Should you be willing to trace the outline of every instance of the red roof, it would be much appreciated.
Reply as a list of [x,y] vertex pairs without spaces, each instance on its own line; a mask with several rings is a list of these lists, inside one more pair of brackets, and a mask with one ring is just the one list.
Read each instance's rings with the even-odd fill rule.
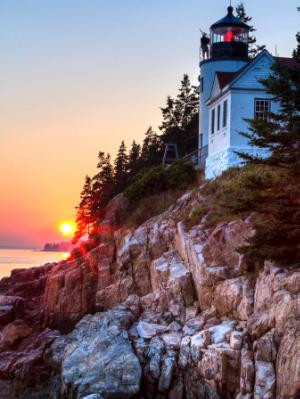
[[279,57],[274,57],[274,59],[278,61],[281,65],[291,68],[297,69],[300,68],[300,62],[294,59],[295,58]]
[[236,75],[236,73],[234,72],[216,72],[220,87],[220,89],[222,89],[230,83]]
[[[236,72],[216,72],[220,87],[221,90],[233,81],[233,79],[240,75],[243,71],[253,60],[252,60],[244,66],[239,70]],[[291,68],[296,68],[296,69],[300,68],[300,62],[299,62],[293,58],[281,57],[274,57],[275,60],[279,61],[281,65]]]

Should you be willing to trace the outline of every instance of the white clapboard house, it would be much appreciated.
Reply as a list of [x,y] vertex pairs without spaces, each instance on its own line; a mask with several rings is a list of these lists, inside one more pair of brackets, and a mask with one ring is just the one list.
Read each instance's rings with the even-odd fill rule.
[[200,163],[205,166],[205,173],[207,178],[214,178],[229,167],[241,164],[241,159],[237,156],[236,151],[245,152],[252,154],[261,153],[261,149],[250,146],[247,139],[239,133],[248,131],[248,124],[244,119],[265,118],[270,110],[276,113],[278,105],[266,91],[260,80],[267,77],[271,72],[271,67],[275,60],[291,66],[296,62],[291,58],[274,57],[265,49],[253,59],[249,60],[248,45],[249,26],[242,22],[233,15],[233,8],[228,6],[228,15],[211,26],[210,49],[208,57],[200,62],[200,116],[199,145]]

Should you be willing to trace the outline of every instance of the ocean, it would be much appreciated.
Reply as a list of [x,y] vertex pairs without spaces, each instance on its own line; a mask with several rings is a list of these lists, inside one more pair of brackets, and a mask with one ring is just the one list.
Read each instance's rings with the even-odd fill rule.
[[29,268],[42,265],[46,263],[53,262],[57,262],[67,258],[68,254],[61,252],[46,252],[37,250],[27,249],[0,249],[0,279],[4,277],[10,276],[10,272],[14,269],[23,268]]

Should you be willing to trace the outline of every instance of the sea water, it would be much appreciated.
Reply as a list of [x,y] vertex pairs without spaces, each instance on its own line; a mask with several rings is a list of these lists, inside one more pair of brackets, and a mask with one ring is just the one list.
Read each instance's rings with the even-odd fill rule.
[[43,265],[50,262],[57,262],[67,258],[68,254],[61,252],[47,252],[38,250],[26,249],[0,249],[0,279],[4,277],[10,276],[10,272],[15,269],[24,268],[29,268]]

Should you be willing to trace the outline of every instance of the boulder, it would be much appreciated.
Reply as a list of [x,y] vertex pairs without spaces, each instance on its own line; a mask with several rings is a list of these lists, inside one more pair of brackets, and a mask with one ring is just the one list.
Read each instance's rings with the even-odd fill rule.
[[276,342],[274,341],[276,340],[275,335],[275,330],[273,329],[263,336],[256,341],[254,343],[255,359],[258,361],[263,361],[272,363],[275,362],[277,354]]
[[280,399],[284,399],[292,396],[295,392],[297,387],[299,387],[300,375],[300,365],[299,361],[300,357],[300,326],[299,321],[293,326],[288,326],[282,339],[280,343],[279,349],[276,362],[277,390],[276,398]]
[[166,347],[169,348],[176,350],[179,350],[180,347],[182,334],[177,332],[169,332],[171,333],[163,334],[162,337],[161,337],[164,342]]
[[[241,354],[241,359],[240,382],[240,389],[241,395],[252,395],[254,386],[255,378],[255,368],[254,363],[253,352],[244,348],[243,347]],[[245,396],[241,396],[242,399]]]
[[166,355],[162,360],[161,373],[158,386],[158,391],[161,393],[167,393],[169,389],[171,386],[173,376],[176,364],[176,357],[175,353],[170,351]]
[[30,335],[32,331],[30,327],[22,320],[15,320],[15,321],[7,325],[0,333],[0,352],[9,350],[16,342]]
[[92,317],[84,318],[77,325],[75,329],[70,335],[71,342],[65,348],[62,366],[63,394],[69,397],[80,398],[96,392],[108,399],[118,398],[121,399],[128,399],[140,391],[141,369],[138,359],[133,351],[126,329],[129,328],[133,318],[133,314],[129,311],[124,311],[114,310],[100,314],[96,314]]
[[243,333],[239,331],[234,331],[231,333],[230,340],[230,346],[232,349],[239,350],[241,349],[243,341]]
[[261,361],[255,361],[255,371],[256,373],[255,378],[254,399],[275,399],[275,394],[276,381],[275,370],[273,364],[269,362]]
[[173,291],[178,293],[178,300],[181,296],[186,307],[192,306],[196,298],[191,272],[186,267],[179,255],[173,251],[165,254],[151,263],[150,269],[152,288],[153,291],[157,291],[167,289],[173,287]]
[[240,320],[246,320],[250,317],[253,312],[253,308],[254,292],[251,280],[246,277],[238,277],[238,278],[227,280],[224,282],[219,284],[214,291],[214,298],[213,303],[217,310],[220,316],[231,315],[235,318],[237,318]]
[[23,317],[25,309],[25,303],[23,298],[14,296],[10,296],[0,295],[0,326],[4,326],[9,323],[15,320],[15,319],[19,319]]
[[139,321],[136,327],[138,333],[140,337],[146,339],[150,339],[159,334],[164,334],[167,330],[167,326],[157,324],[153,323],[148,323],[143,321]]
[[[43,307],[44,309],[44,326],[48,326],[52,328],[56,328],[63,332],[69,332],[74,326],[76,322],[86,314],[94,312],[95,308],[95,298],[98,281],[98,273],[94,268],[94,260],[91,262],[91,255],[85,258],[58,264],[53,267],[48,277],[45,291]],[[96,252],[93,256],[98,256]]]

